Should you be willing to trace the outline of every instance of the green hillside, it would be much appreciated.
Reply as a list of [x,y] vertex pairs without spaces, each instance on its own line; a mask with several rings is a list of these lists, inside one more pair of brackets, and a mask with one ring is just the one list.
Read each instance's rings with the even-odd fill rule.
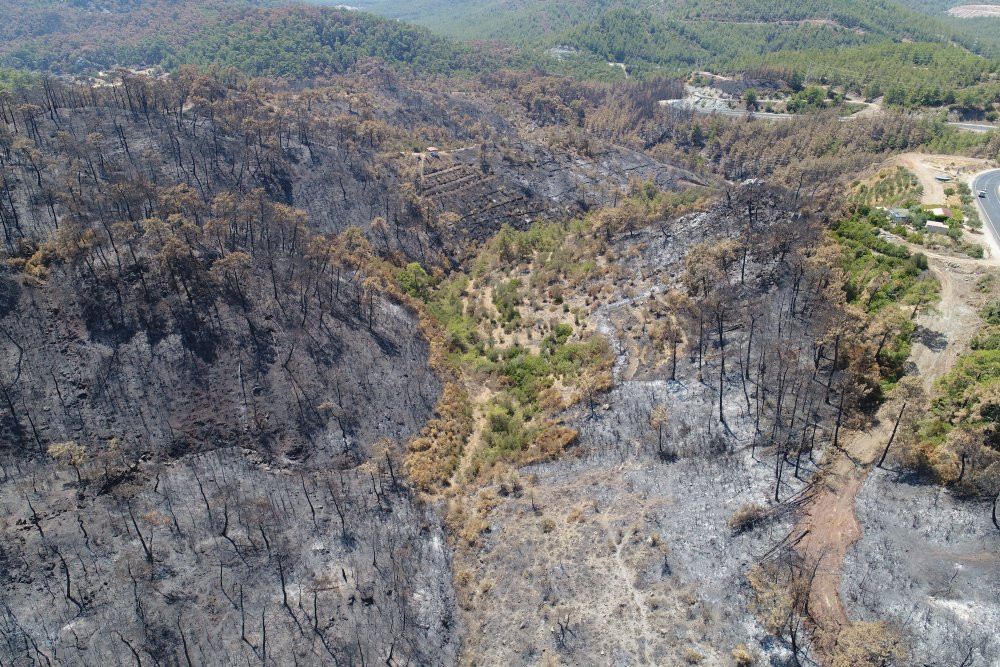
[[90,74],[118,66],[175,69],[183,64],[231,66],[250,74],[301,78],[345,71],[360,60],[372,59],[430,74],[468,74],[508,67],[595,79],[682,75],[703,70],[734,76],[749,71],[781,71],[781,81],[829,84],[873,98],[885,95],[887,104],[906,107],[956,105],[974,115],[992,110],[1000,85],[994,81],[1000,61],[1000,20],[966,21],[943,16],[925,0],[859,2],[855,0],[671,0],[651,4],[645,0],[364,0],[363,7],[379,14],[275,0],[165,0],[62,3],[55,0],[0,0],[0,14],[13,19],[0,25],[0,68],[60,74]]
[[963,3],[953,0],[898,0],[899,4],[923,13],[944,15],[950,8]]
[[900,106],[934,106],[954,103],[967,90],[967,109],[987,107],[1000,54],[1000,21],[960,22],[928,7],[927,0],[912,0],[912,8],[891,0],[860,2],[856,0],[680,0],[651,4],[638,0],[540,0],[473,0],[461,3],[447,0],[368,0],[367,9],[426,25],[436,32],[472,39],[500,39],[520,44],[525,51],[525,59],[550,69],[596,71],[595,62],[624,63],[631,75],[680,74],[704,69],[728,75],[765,68],[791,72],[793,79],[837,85],[872,98],[887,94],[887,103]]
[[937,40],[959,36],[946,21],[890,0],[742,0],[736,3],[725,0],[670,0],[652,3],[640,0],[500,0],[363,0],[360,6],[369,11],[428,26],[439,32],[463,38],[505,39],[514,42],[526,42],[541,36],[557,34],[597,19],[608,10],[621,8],[648,12],[655,17],[707,23],[732,22],[771,24],[782,28],[795,27],[779,22],[801,22],[824,23],[861,32],[866,39],[882,38],[924,40]]
[[[89,74],[119,66],[139,68],[157,66],[170,70],[184,64],[231,66],[253,75],[304,77],[344,71],[360,59],[372,58],[430,73],[451,73],[482,69],[487,57],[468,47],[418,28],[371,14],[334,8],[283,3],[276,1],[226,0],[151,0],[146,2],[64,3],[47,0],[0,0],[0,14],[15,19],[0,26],[0,66],[13,70],[68,74]],[[14,76],[0,77],[0,85],[16,81]]]
[[[887,103],[900,106],[934,106],[953,103],[959,91],[990,82],[998,64],[946,39],[930,39],[931,24],[922,29],[920,20],[910,24],[909,32],[878,36],[874,26],[890,25],[885,6],[874,5],[852,14],[828,12],[829,20],[794,18],[809,15],[807,7],[770,3],[775,11],[755,15],[744,7],[742,13],[730,12],[728,20],[704,19],[717,16],[729,5],[704,2],[697,16],[693,10],[685,15],[691,18],[662,17],[653,12],[614,8],[595,20],[546,39],[548,44],[566,44],[610,61],[627,63],[634,74],[705,69],[730,75],[761,68],[792,70],[798,79],[836,85],[869,97],[887,96]],[[750,21],[755,16],[780,16],[785,23]]]
[[616,62],[624,62],[643,69],[724,66],[747,57],[808,48],[839,48],[869,43],[865,36],[844,27],[823,23],[809,23],[786,25],[687,20],[660,16],[651,12],[619,8],[606,12],[597,19],[550,38],[548,42],[565,44],[589,51]]
[[410,66],[422,73],[451,73],[482,70],[489,58],[472,49],[400,22],[354,11],[311,7],[293,7],[274,10],[254,10],[235,22],[214,22],[206,25],[192,41],[179,51],[177,57],[180,62],[234,67],[251,75],[303,77],[344,71],[361,59],[374,58],[388,63]]
[[429,27],[436,32],[460,39],[478,39],[501,40],[519,44],[525,44],[546,36],[559,33],[599,17],[604,11],[625,4],[630,6],[637,3],[624,3],[619,0],[470,0],[466,2],[450,0],[362,0],[357,4],[368,11]]
[[195,35],[205,24],[261,3],[248,0],[207,0],[200,2],[169,0],[106,0],[102,2],[60,2],[53,0],[0,0],[0,14],[5,20],[0,22],[0,66],[62,74],[82,74],[119,65],[145,66],[169,62],[177,48]]

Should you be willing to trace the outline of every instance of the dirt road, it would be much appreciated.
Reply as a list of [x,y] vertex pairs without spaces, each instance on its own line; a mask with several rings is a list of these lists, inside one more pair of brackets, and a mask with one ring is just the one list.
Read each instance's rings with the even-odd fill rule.
[[946,197],[944,190],[949,187],[955,187],[955,182],[940,182],[935,177],[945,173],[957,181],[959,176],[974,173],[987,167],[987,160],[957,156],[924,154],[920,153],[905,153],[897,156],[880,167],[899,165],[905,167],[916,176],[923,188],[922,202],[926,204],[936,204],[941,205],[945,203]]
[[[838,632],[849,623],[840,595],[843,562],[849,548],[862,537],[855,510],[856,494],[888,441],[899,407],[894,399],[881,407],[873,428],[844,434],[841,452],[835,452],[825,467],[820,489],[792,533],[805,536],[796,547],[807,563],[819,563],[811,588],[809,610],[815,623],[814,641],[817,654],[822,662],[828,663]],[[980,323],[974,286],[979,276],[1000,264],[1000,257],[993,253],[988,261],[954,257],[920,248],[911,248],[928,256],[930,269],[941,283],[940,300],[935,310],[920,315],[911,357],[925,389],[930,390],[936,380],[949,370]],[[988,165],[984,160],[952,156],[906,153],[879,167],[901,165],[912,171],[924,187],[922,203],[944,203],[946,184],[935,179],[943,172],[955,178],[970,176]]]
[[[808,609],[814,621],[814,647],[821,663],[828,664],[839,631],[849,624],[840,595],[843,563],[848,550],[862,535],[855,511],[855,502],[858,491],[887,443],[900,408],[896,400],[890,400],[878,411],[874,428],[842,434],[842,451],[834,452],[824,471],[817,493],[793,531],[793,535],[805,535],[796,548],[807,564],[819,563],[811,588]],[[975,285],[977,279],[997,263],[950,257],[920,249],[928,256],[930,268],[941,283],[941,299],[935,310],[917,318],[918,329],[911,357],[926,390],[949,370],[980,323],[976,302]]]
[[852,118],[861,118],[881,115],[884,111],[883,104],[885,98],[881,97],[871,102],[867,101],[862,97],[854,93],[847,93],[846,100],[851,103],[864,106],[865,108],[851,115]]

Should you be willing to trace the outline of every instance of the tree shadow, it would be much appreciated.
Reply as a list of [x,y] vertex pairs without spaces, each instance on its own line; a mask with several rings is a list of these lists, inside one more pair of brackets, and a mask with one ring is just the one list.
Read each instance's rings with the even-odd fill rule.
[[370,334],[372,338],[376,343],[383,354],[387,357],[396,357],[400,356],[400,348],[398,344],[383,334],[376,330],[372,330]]
[[0,272],[0,319],[2,319],[15,310],[20,298],[21,287],[18,282],[6,277]]
[[192,308],[180,307],[174,310],[175,329],[180,335],[182,345],[205,363],[210,365],[215,362],[218,356],[218,348],[221,343],[221,338],[208,321],[199,316]]

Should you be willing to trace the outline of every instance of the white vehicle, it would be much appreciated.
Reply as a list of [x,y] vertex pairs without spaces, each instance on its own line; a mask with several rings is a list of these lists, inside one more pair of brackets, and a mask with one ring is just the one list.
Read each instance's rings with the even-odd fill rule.
[[981,198],[986,198],[987,194],[986,190],[982,189],[981,188],[978,192],[978,196]]

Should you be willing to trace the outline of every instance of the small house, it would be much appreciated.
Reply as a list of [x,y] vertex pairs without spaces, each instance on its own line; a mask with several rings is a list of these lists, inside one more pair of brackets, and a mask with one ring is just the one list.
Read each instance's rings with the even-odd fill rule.
[[934,218],[938,220],[945,220],[954,216],[954,215],[951,209],[944,207],[938,207],[929,210],[929,214]]
[[902,224],[910,219],[910,213],[907,209],[899,208],[893,208],[888,211],[888,216],[891,221],[897,224]]
[[947,235],[950,230],[949,226],[945,223],[933,220],[928,220],[925,226],[925,230],[927,233],[942,234]]

